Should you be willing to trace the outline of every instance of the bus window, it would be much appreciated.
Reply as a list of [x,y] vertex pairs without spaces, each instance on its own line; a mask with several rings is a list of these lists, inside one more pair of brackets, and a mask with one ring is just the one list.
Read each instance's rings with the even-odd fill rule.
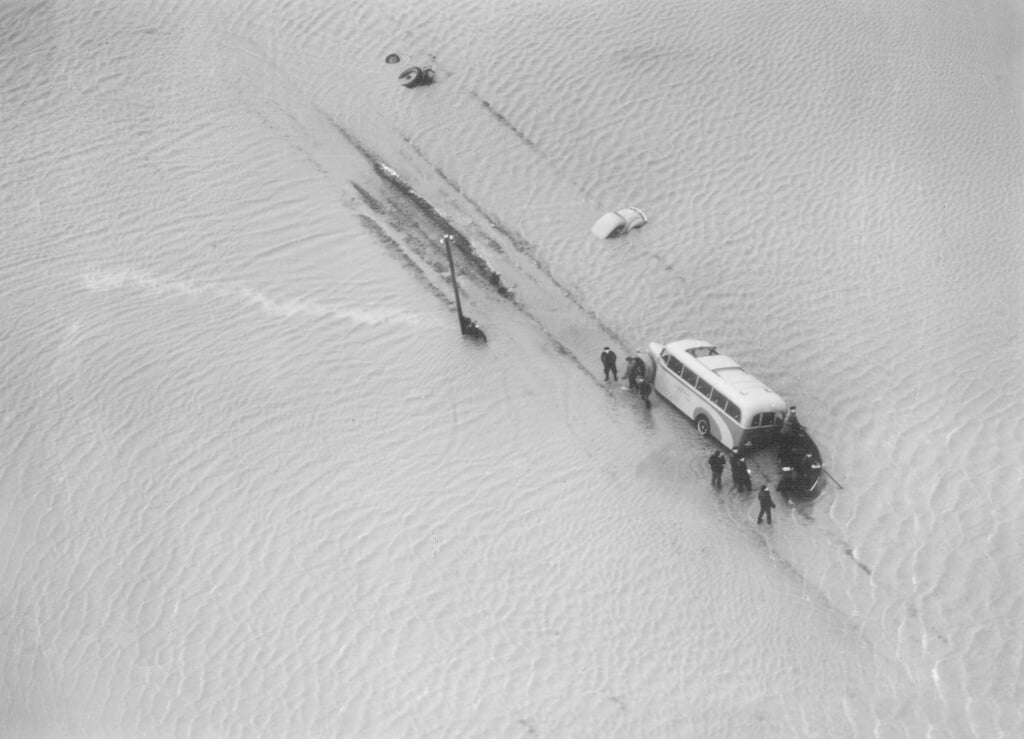
[[668,356],[666,362],[668,369],[672,371],[678,375],[682,370],[682,364],[679,359],[673,356]]
[[682,378],[687,382],[692,385],[696,385],[697,379],[695,373],[690,369],[686,367],[683,367],[682,374]]
[[724,409],[726,413],[738,423],[741,421],[741,413],[739,408],[735,404],[728,400]]
[[701,378],[697,378],[696,385],[697,390],[703,394],[709,397],[713,388],[708,382]]
[[724,411],[726,407],[729,402],[729,400],[716,389],[713,389],[711,395],[709,396],[712,401]]

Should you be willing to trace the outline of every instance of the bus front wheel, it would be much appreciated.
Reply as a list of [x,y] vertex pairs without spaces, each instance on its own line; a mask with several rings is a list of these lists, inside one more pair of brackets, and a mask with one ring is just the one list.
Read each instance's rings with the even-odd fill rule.
[[709,435],[711,429],[710,424],[707,418],[702,415],[696,418],[696,428],[701,437],[705,437]]

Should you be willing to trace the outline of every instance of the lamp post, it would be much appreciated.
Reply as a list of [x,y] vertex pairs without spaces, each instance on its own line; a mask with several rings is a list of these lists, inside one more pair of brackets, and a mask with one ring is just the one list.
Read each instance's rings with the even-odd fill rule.
[[452,253],[451,244],[454,237],[450,234],[444,234],[441,240],[445,247],[449,264],[453,289],[454,293],[461,334],[483,342],[487,341],[486,336],[478,324],[473,320],[463,314]]
[[461,333],[465,335],[466,331],[465,322],[462,311],[453,258],[451,247],[451,243],[453,239],[452,234],[445,234],[442,238],[442,242],[445,247],[450,268],[450,271],[459,323]]

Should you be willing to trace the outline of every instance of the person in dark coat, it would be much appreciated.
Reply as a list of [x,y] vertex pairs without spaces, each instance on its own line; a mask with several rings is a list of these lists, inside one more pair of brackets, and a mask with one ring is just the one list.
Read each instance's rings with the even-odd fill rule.
[[789,407],[789,408],[783,419],[781,432],[783,436],[791,436],[801,431],[802,427],[796,416],[796,406],[794,405]]
[[642,357],[643,353],[641,349],[636,349],[636,355],[635,359],[637,366],[637,370],[638,376],[642,376],[646,377],[646,365]]
[[711,469],[711,482],[714,487],[721,487],[722,481],[722,476],[725,464],[725,458],[721,451],[716,450],[709,458],[708,462]]
[[614,380],[618,380],[616,363],[617,361],[617,356],[615,352],[605,345],[601,355],[601,360],[604,371],[605,382],[609,380],[609,374]]
[[626,377],[630,389],[637,389],[637,378],[645,375],[645,365],[640,357],[639,357],[639,351],[637,356],[628,356],[626,359]]
[[752,480],[745,456],[741,456],[739,463],[742,480],[742,486],[741,490],[745,492],[752,492]]
[[734,448],[731,460],[732,466],[733,481],[738,491],[743,492],[750,492],[752,488],[751,478],[745,457],[740,452],[738,448]]
[[732,448],[728,459],[732,476],[734,483],[737,483],[740,474],[738,471],[738,462],[740,455],[738,448]]
[[652,385],[642,373],[637,378],[637,388],[640,396],[643,400],[647,408],[651,408],[651,404],[649,397],[652,391]]
[[772,515],[771,510],[776,507],[771,497],[770,491],[766,485],[761,485],[758,495],[760,505],[760,510],[756,524],[761,524],[763,518],[767,515],[767,522],[770,526],[772,522]]

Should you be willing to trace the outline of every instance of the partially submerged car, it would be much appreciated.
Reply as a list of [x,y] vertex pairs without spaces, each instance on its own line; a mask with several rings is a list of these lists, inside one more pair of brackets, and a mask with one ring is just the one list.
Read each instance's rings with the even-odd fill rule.
[[412,66],[404,70],[399,77],[400,84],[405,87],[410,88],[429,85],[434,82],[434,70],[429,67]]
[[646,224],[648,219],[644,212],[638,208],[630,206],[617,211],[606,213],[593,225],[591,231],[594,236],[604,239],[619,236]]

